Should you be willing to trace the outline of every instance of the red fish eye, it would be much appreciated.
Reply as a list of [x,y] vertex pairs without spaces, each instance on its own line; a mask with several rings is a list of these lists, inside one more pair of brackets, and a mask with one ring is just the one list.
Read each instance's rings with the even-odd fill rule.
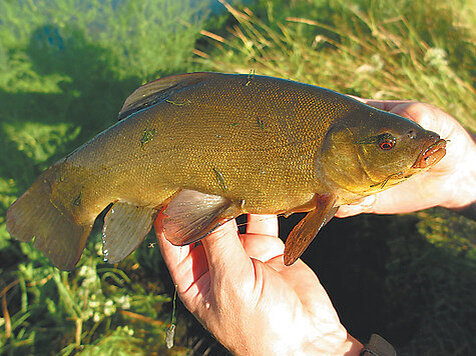
[[394,145],[394,143],[390,141],[384,141],[379,144],[379,147],[383,150],[390,150]]

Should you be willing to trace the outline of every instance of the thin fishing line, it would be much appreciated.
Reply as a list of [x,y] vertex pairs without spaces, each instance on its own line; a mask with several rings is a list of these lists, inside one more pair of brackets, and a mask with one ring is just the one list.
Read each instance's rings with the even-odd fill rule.
[[[172,300],[172,309],[170,325],[166,332],[166,346],[169,350],[170,349],[174,346],[174,340],[176,325],[176,310],[177,288],[177,284],[174,284],[174,294]],[[179,250],[179,260],[182,260],[184,248],[184,246],[181,246]]]

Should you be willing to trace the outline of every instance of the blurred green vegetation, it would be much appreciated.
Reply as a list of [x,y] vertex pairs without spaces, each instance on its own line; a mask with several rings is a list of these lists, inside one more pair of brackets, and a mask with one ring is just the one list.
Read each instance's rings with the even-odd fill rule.
[[[0,305],[0,354],[161,354],[182,355],[194,353],[225,353],[180,306],[176,348],[165,350],[165,332],[170,321],[173,286],[152,237],[119,265],[104,264],[100,255],[100,217],[76,270],[68,274],[54,269],[43,255],[30,246],[11,239],[5,229],[5,215],[8,207],[34,180],[43,169],[113,123],[125,97],[141,83],[169,74],[198,70],[266,74],[312,83],[346,93],[376,98],[421,100],[439,106],[453,115],[469,129],[476,130],[476,96],[474,88],[476,53],[475,39],[476,9],[474,1],[355,0],[351,1],[309,0],[257,0],[250,9],[228,7],[223,13],[208,17],[205,5],[193,0],[42,0],[3,0],[0,4]],[[332,221],[303,257],[313,267],[328,290],[347,329],[363,342],[375,331],[394,343],[402,355],[467,355],[476,345],[476,282],[475,223],[450,211],[435,209],[404,216],[364,216]],[[283,238],[300,216],[281,220]]]

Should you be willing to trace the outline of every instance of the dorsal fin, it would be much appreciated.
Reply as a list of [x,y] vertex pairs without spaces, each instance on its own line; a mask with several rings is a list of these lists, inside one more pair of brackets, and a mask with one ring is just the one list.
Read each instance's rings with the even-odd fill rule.
[[205,78],[216,75],[218,73],[202,72],[198,72],[194,73],[188,73],[170,76],[155,80],[144,85],[135,90],[125,101],[118,115],[118,120],[121,120],[140,110],[153,105],[163,100],[175,92],[183,88],[200,82]]

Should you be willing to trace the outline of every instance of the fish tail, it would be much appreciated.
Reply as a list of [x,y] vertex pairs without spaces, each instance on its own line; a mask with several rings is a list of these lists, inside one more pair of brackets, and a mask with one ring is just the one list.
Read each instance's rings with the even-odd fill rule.
[[51,197],[52,189],[47,179],[53,167],[43,173],[35,182],[7,211],[7,231],[14,237],[24,242],[30,242],[34,239],[33,245],[45,254],[53,263],[57,267],[64,270],[69,270],[73,269],[80,257],[94,221],[84,225],[79,224],[70,212],[53,204]]

